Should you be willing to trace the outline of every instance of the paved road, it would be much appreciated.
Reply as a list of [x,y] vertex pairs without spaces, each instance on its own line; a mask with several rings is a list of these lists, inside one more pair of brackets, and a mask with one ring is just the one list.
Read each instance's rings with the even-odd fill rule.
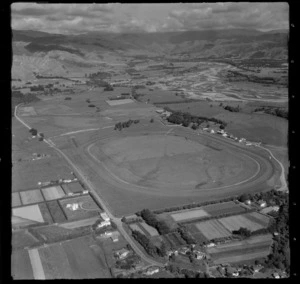
[[[149,258],[143,253],[131,238],[124,228],[121,219],[116,217],[112,214],[108,208],[105,203],[97,193],[93,185],[85,176],[82,172],[69,158],[69,157],[58,148],[55,145],[50,139],[44,139],[43,141],[46,143],[60,154],[72,167],[81,179],[81,180],[94,195],[94,196],[100,204],[102,208],[116,225],[118,229],[123,236],[133,249],[143,260],[151,265],[160,266],[160,267],[164,267],[164,265]],[[17,106],[16,105],[14,114],[16,119],[26,127],[30,129],[32,128],[27,124],[20,118],[17,115]]]

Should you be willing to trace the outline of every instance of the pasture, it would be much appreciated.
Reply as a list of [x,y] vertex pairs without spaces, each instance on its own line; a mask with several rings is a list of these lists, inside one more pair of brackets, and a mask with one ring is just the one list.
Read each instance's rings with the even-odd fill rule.
[[121,100],[107,100],[106,103],[111,106],[116,106],[130,103],[134,103],[135,102],[131,99],[123,99]]
[[197,242],[201,244],[202,242],[206,242],[210,240],[206,238],[199,230],[195,225],[196,224],[188,224],[187,227],[188,230],[193,237]]
[[211,248],[207,248],[207,251],[211,256],[215,264],[226,263],[231,263],[249,260],[251,259],[260,258],[264,257],[268,255],[270,251],[270,246],[272,243],[272,235],[268,234],[266,235],[254,236],[249,239],[227,243]]
[[16,250],[18,251],[13,251],[11,257],[11,275],[14,280],[32,280],[34,277],[28,252],[27,250]]
[[93,250],[89,245],[91,242],[87,236],[58,244],[55,244],[45,248],[40,248],[39,252],[46,279],[79,279],[102,278],[106,278],[111,277],[102,256],[103,253],[97,245],[98,250]]
[[59,199],[65,196],[65,194],[61,187],[59,186],[52,186],[54,187],[42,188],[41,190],[46,201],[52,200]]
[[12,207],[22,206],[20,205],[22,205],[20,196],[18,192],[14,192],[16,193],[12,193]]
[[[99,213],[102,211],[94,201],[90,195],[83,195],[85,196],[73,197],[75,198],[70,198],[59,200],[59,202],[68,220],[73,220],[90,218],[92,217],[99,216]],[[73,209],[67,207],[68,204],[74,204],[77,203],[78,205],[78,209],[76,210],[71,210]]]
[[39,189],[34,190],[24,191],[20,192],[21,199],[24,206],[25,205],[35,203],[43,202],[44,200],[44,199]]
[[241,207],[242,206],[238,205],[232,201],[228,201],[230,202],[225,202],[209,205],[203,206],[202,209],[212,216],[216,216],[224,214],[241,213],[245,212],[245,208]]
[[213,219],[211,220],[200,222],[195,224],[196,228],[209,240],[220,238],[228,237],[231,236],[231,232],[226,229],[223,225],[218,222],[218,220]]
[[261,214],[257,212],[253,212],[249,213],[244,215],[244,216],[251,221],[252,221],[259,224],[264,227],[267,227],[269,225],[270,221],[271,218],[265,215]]
[[264,228],[265,227],[255,221],[249,220],[249,218],[245,217],[248,215],[244,214],[242,215],[238,215],[222,218],[218,219],[218,220],[225,228],[231,232],[235,230],[239,230],[241,227],[249,229],[251,231],[256,231],[256,230]]
[[182,211],[178,213],[171,214],[171,216],[176,222],[180,222],[193,219],[198,219],[204,217],[211,216],[205,210],[201,209],[195,209],[197,210],[192,210]]

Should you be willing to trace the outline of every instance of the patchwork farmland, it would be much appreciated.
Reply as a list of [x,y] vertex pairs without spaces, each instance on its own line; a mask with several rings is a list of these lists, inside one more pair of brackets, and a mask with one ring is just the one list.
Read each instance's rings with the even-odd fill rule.
[[35,203],[43,202],[44,200],[44,199],[39,189],[34,190],[24,191],[20,192],[21,199],[24,206],[25,205]]
[[205,211],[210,215],[212,216],[216,216],[224,214],[242,213],[246,211],[247,210],[243,207],[237,204],[232,201],[229,202],[224,202],[210,205],[204,206],[201,208]]
[[173,221],[180,222],[195,219],[200,219],[198,218],[210,216],[205,210],[201,209],[195,209],[197,210],[192,210],[184,211],[177,213],[171,214],[171,217],[175,220]]
[[241,227],[249,229],[251,231],[255,231],[264,228],[264,226],[259,223],[256,222],[258,221],[252,221],[253,219],[252,215],[250,215],[250,219],[252,216],[252,220],[251,221],[248,217],[247,219],[247,214],[242,214],[244,215],[238,215],[222,218],[218,219],[218,220],[225,228],[231,232],[235,230],[239,230]]
[[223,238],[231,236],[231,232],[226,229],[218,220],[212,219],[214,220],[210,220],[201,222],[195,224],[196,227],[201,233],[203,235],[209,240],[220,238]]
[[53,186],[51,187],[45,188],[41,189],[41,190],[46,201],[52,200],[59,199],[65,196],[65,194],[63,190],[60,186]]
[[270,247],[272,243],[272,235],[268,234],[266,235],[254,236],[249,239],[241,241],[237,241],[225,244],[219,245],[215,247],[206,249],[210,255],[215,264],[226,263],[231,263],[244,261],[252,259],[261,258],[267,256],[270,252]]

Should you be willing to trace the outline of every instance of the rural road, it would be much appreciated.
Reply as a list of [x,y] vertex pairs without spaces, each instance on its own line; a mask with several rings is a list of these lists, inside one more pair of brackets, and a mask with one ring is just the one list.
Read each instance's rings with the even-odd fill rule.
[[[159,266],[160,267],[164,267],[164,264],[155,261],[147,257],[139,248],[131,238],[124,228],[121,219],[114,216],[110,211],[103,200],[99,196],[91,183],[85,176],[77,166],[68,158],[66,154],[56,147],[54,143],[50,140],[44,139],[43,141],[48,144],[51,148],[55,149],[72,167],[77,173],[80,177],[82,181],[93,194],[94,196],[100,204],[102,208],[116,225],[118,229],[123,236],[129,244],[130,244],[132,248],[143,260],[151,265]],[[26,128],[31,129],[31,127],[27,124],[20,118],[17,115],[17,107],[19,106],[18,104],[15,108],[14,115],[16,119],[26,127]]]

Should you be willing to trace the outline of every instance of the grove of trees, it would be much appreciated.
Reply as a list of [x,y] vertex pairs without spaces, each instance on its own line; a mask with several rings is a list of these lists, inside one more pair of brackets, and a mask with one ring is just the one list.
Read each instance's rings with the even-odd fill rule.
[[141,216],[149,226],[151,226],[157,229],[157,230],[161,235],[169,233],[171,231],[169,227],[164,221],[160,220],[158,220],[155,214],[148,209],[145,209],[140,212],[140,214]]
[[140,122],[139,120],[133,120],[129,119],[128,121],[124,122],[119,122],[115,124],[114,130],[118,130],[120,131],[124,128],[129,128],[132,124],[136,124]]

